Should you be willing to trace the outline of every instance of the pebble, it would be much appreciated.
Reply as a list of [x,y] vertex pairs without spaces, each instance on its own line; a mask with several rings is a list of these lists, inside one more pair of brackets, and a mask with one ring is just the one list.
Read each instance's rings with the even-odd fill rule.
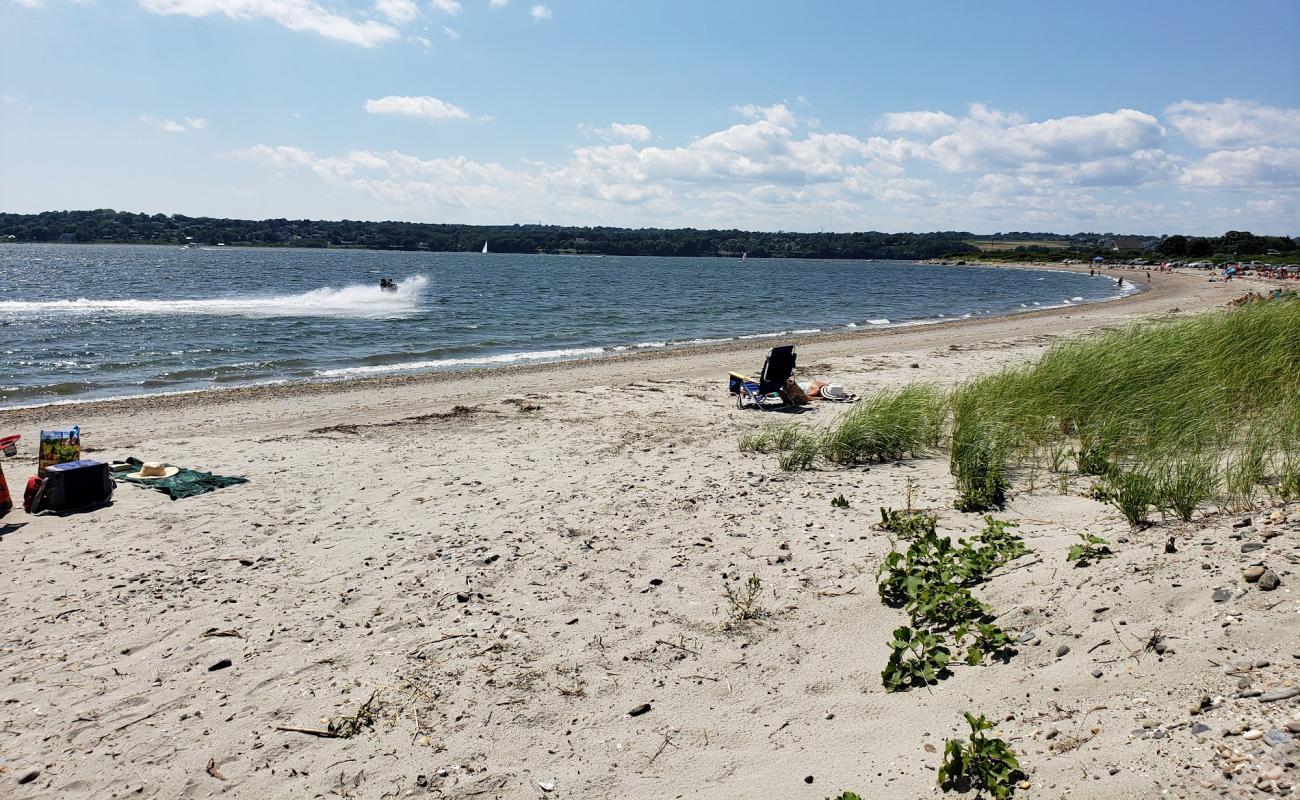
[[1249,516],[1233,523],[1232,526],[1234,528],[1242,528],[1250,526],[1252,524],[1252,520]]
[[1284,774],[1284,769],[1280,766],[1276,766],[1271,769],[1263,773],[1262,777],[1266,780],[1276,781],[1282,778]]
[[1030,641],[1035,638],[1036,634],[1035,630],[1028,630],[1020,635],[1018,639],[1018,643],[1026,643]]
[[1247,568],[1242,575],[1247,583],[1253,583],[1257,582],[1267,569],[1261,565],[1256,565]]
[[1232,594],[1230,590],[1220,588],[1214,591],[1212,597],[1213,601],[1217,603],[1221,603],[1225,602],[1231,598]]
[[1101,678],[1103,674],[1102,670],[1098,669],[1094,669],[1091,674],[1095,678]]
[[1264,733],[1256,729],[1252,729],[1246,731],[1241,734],[1242,738],[1249,741],[1257,740],[1262,738]]
[[1265,544],[1258,542],[1248,542],[1242,544],[1240,549],[1242,553],[1250,553],[1262,549]]
[[211,665],[207,670],[211,672],[220,670],[231,667],[232,663],[231,659],[222,659]]
[[1069,653],[1070,649],[1068,645],[1061,645],[1056,651],[1056,657],[1059,658],[1063,657]]
[[804,782],[807,784],[812,784],[814,781],[814,776],[810,775],[804,778]]
[[1273,747],[1279,747],[1289,743],[1292,738],[1290,734],[1281,730],[1274,729],[1267,732],[1262,736],[1265,743]]
[[628,712],[628,715],[632,717],[643,715],[651,710],[651,705],[647,703],[644,703],[635,707]]
[[539,782],[538,785],[541,790],[548,793],[554,791],[556,787],[556,784],[549,782]]
[[1258,582],[1259,588],[1266,591],[1270,591],[1278,587],[1281,582],[1279,577],[1271,570],[1265,570]]
[[25,773],[19,777],[17,782],[21,785],[33,782],[40,775],[40,771],[36,768]]
[[1199,734],[1207,732],[1211,729],[1208,726],[1202,723],[1196,723],[1190,728],[1191,733],[1195,734]]
[[1292,733],[1300,733],[1300,720],[1293,720],[1286,723],[1285,726],[1286,730]]

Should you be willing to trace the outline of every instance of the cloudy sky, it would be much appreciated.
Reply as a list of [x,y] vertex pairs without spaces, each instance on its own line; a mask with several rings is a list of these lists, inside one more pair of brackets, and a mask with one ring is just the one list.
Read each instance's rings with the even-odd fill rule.
[[524,222],[804,230],[1032,230],[1217,234],[1229,229],[1300,235],[1300,4],[1294,0],[1218,2],[774,2],[746,0],[0,0],[0,211],[98,208],[238,217],[301,217],[504,223]]

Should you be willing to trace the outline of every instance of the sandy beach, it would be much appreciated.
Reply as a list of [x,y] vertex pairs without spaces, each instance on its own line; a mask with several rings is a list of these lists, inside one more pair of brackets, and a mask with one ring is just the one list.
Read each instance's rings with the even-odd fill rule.
[[[0,646],[0,797],[68,797],[827,798],[849,789],[865,797],[938,797],[934,776],[946,738],[966,733],[962,711],[985,714],[1018,753],[1034,798],[1252,797],[1293,792],[1300,735],[1300,618],[1294,565],[1300,562],[1300,505],[1131,530],[1114,507],[1057,489],[1054,478],[1017,480],[1006,513],[1033,550],[976,591],[1020,644],[1010,662],[962,668],[931,688],[887,695],[880,682],[890,632],[906,619],[876,596],[874,572],[892,543],[875,527],[881,506],[901,507],[909,478],[917,485],[916,505],[940,511],[940,532],[963,536],[983,526],[981,515],[957,513],[946,456],[852,469],[782,473],[774,456],[740,454],[740,436],[776,422],[827,423],[842,408],[818,404],[799,416],[740,411],[726,392],[727,371],[757,371],[774,340],[532,367],[268,387],[0,412],[0,433],[22,433],[20,455],[2,462],[12,491],[35,472],[35,432],[79,423],[88,458],[157,460],[248,478],[250,483],[179,501],[139,487],[119,484],[111,507],[64,517],[11,513],[0,522],[5,568]],[[1202,273],[1155,275],[1147,290],[1117,301],[1001,317],[831,336],[796,338],[801,376],[831,379],[860,394],[922,380],[946,385],[1038,356],[1057,338],[1220,307],[1256,285],[1216,283]],[[1064,553],[1083,531],[1114,541],[1117,556],[1083,570],[1067,565]],[[723,587],[760,577],[759,617],[733,621]],[[1271,593],[1243,581],[1243,567],[1263,560],[1282,577]],[[354,737],[317,735],[344,717],[359,723]],[[1276,745],[1254,734],[1278,731],[1293,741]]]

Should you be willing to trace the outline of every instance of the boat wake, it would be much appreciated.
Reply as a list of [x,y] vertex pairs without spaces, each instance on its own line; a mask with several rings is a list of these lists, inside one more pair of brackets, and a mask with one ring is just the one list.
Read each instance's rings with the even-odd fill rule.
[[397,282],[397,291],[382,291],[377,284],[344,286],[340,288],[324,287],[296,294],[272,296],[240,296],[223,298],[154,300],[133,299],[107,300],[90,299],[37,301],[0,301],[0,317],[10,316],[62,314],[197,315],[266,317],[337,317],[386,318],[402,316],[415,312],[428,281],[424,275],[416,275]]

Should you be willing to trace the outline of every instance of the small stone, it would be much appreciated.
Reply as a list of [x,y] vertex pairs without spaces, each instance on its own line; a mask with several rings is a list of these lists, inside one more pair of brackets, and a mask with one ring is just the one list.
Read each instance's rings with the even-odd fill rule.
[[21,785],[33,782],[40,775],[40,771],[37,768],[26,772],[19,777],[17,783]]
[[459,603],[468,603],[470,599],[470,594],[466,592],[458,592],[456,595],[456,601]]
[[1253,681],[1250,676],[1241,676],[1238,680],[1238,685],[1237,683],[1239,689],[1246,689],[1250,687]]
[[1259,702],[1272,702],[1284,700],[1300,695],[1300,687],[1286,687],[1262,693],[1259,697]]
[[1246,731],[1241,734],[1242,738],[1248,741],[1254,741],[1262,738],[1264,733],[1256,729],[1252,729]]
[[1256,565],[1247,568],[1243,573],[1243,577],[1247,583],[1253,583],[1257,582],[1267,569],[1261,565]]
[[1263,735],[1264,742],[1270,746],[1275,747],[1279,747],[1289,743],[1292,738],[1290,734],[1281,730],[1274,729],[1267,732]]
[[804,778],[804,782],[807,784],[812,784],[814,781],[814,776],[810,775]]
[[1217,603],[1221,603],[1225,602],[1231,598],[1232,594],[1230,590],[1220,588],[1214,591],[1212,597],[1213,601]]
[[1233,523],[1232,526],[1234,528],[1242,528],[1250,526],[1252,524],[1252,520],[1249,516]]
[[649,581],[649,584],[653,587],[657,587],[663,584],[663,579],[659,578],[654,578]]
[[1153,646],[1156,653],[1162,655],[1168,652],[1172,653],[1173,652],[1167,645],[1163,637],[1158,639],[1157,639]]
[[1258,585],[1261,590],[1270,591],[1277,588],[1281,582],[1277,574],[1270,570],[1265,570],[1258,580]]
[[1094,669],[1091,674],[1095,678],[1101,678],[1103,674],[1102,670],[1098,669]]
[[1112,776],[1116,775],[1120,772],[1119,768],[1113,767],[1108,770],[1108,774]]
[[1288,731],[1292,733],[1300,733],[1300,720],[1293,720],[1287,722],[1284,727]]
[[1284,769],[1280,766],[1276,766],[1271,769],[1263,773],[1262,777],[1266,780],[1274,781],[1279,780],[1284,776]]
[[1248,542],[1242,544],[1240,549],[1242,553],[1250,553],[1262,549],[1265,544],[1258,542]]
[[1152,733],[1152,738],[1158,739],[1162,739],[1167,736],[1166,732],[1162,729],[1157,729]]
[[211,665],[207,670],[211,672],[217,671],[231,667],[232,663],[231,659],[222,659]]
[[554,791],[556,787],[556,784],[552,782],[539,782],[538,785],[541,790],[548,793]]
[[1059,735],[1059,730],[1053,728],[1048,731],[1045,736],[1045,739],[1049,740],[1053,739]]
[[647,703],[644,703],[635,707],[628,712],[628,715],[632,717],[643,715],[651,710],[651,705]]
[[1017,641],[1020,643],[1026,643],[1030,641],[1035,638],[1036,634],[1035,630],[1028,630],[1021,634]]
[[1164,550],[1165,554],[1173,554],[1178,552],[1176,546],[1175,537],[1169,537],[1165,545]]
[[1196,723],[1191,727],[1190,731],[1194,734],[1199,734],[1207,732],[1210,730],[1209,726],[1201,723]]
[[1070,649],[1068,645],[1061,645],[1056,651],[1056,657],[1059,658],[1063,657],[1069,653]]

